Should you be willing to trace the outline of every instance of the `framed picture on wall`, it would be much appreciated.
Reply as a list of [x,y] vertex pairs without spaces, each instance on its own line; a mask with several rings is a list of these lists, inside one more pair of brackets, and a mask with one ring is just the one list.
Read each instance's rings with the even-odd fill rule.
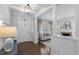
[[71,21],[65,21],[63,24],[63,29],[67,30],[71,30],[72,29],[71,24],[72,26]]
[[71,19],[69,18],[65,18],[67,19],[61,19],[57,21],[58,26],[58,30],[72,30],[72,23],[73,23]]
[[58,24],[57,31],[58,29],[58,34],[65,36],[72,36],[73,32],[73,22],[74,24],[73,19],[75,18],[72,17],[68,17],[70,18],[63,18],[57,21],[57,26]]

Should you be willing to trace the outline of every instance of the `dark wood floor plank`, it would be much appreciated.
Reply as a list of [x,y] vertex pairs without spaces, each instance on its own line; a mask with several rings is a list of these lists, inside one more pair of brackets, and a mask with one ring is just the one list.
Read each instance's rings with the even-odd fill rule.
[[[20,43],[16,46],[18,46],[18,50],[17,50],[19,55],[41,55],[41,49],[47,47],[45,45],[41,43],[35,44],[32,42],[22,42],[24,43]],[[49,51],[48,56],[50,53]]]

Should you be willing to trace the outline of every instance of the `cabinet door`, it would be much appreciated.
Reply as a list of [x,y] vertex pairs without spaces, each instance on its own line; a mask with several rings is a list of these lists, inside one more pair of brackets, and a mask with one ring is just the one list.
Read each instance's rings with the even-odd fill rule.
[[77,46],[76,48],[77,44],[76,46],[77,41],[72,39],[63,38],[62,41],[62,54],[65,55],[72,55],[76,54],[76,50]]
[[51,41],[53,42],[51,42],[52,44],[51,46],[52,54],[60,55],[61,53],[61,38],[57,37],[53,37]]

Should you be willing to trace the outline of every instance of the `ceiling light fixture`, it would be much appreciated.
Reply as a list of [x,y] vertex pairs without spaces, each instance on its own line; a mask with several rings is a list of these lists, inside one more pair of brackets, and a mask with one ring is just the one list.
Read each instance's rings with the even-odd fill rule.
[[24,12],[26,13],[30,13],[32,10],[31,6],[29,5],[31,4],[28,4],[24,6]]

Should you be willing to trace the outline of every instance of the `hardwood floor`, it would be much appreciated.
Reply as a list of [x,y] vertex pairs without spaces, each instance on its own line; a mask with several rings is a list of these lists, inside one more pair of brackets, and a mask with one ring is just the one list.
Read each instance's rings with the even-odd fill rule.
[[46,47],[45,45],[41,43],[35,44],[32,42],[25,42],[18,44],[18,51],[17,49],[18,55],[50,55],[50,48]]

